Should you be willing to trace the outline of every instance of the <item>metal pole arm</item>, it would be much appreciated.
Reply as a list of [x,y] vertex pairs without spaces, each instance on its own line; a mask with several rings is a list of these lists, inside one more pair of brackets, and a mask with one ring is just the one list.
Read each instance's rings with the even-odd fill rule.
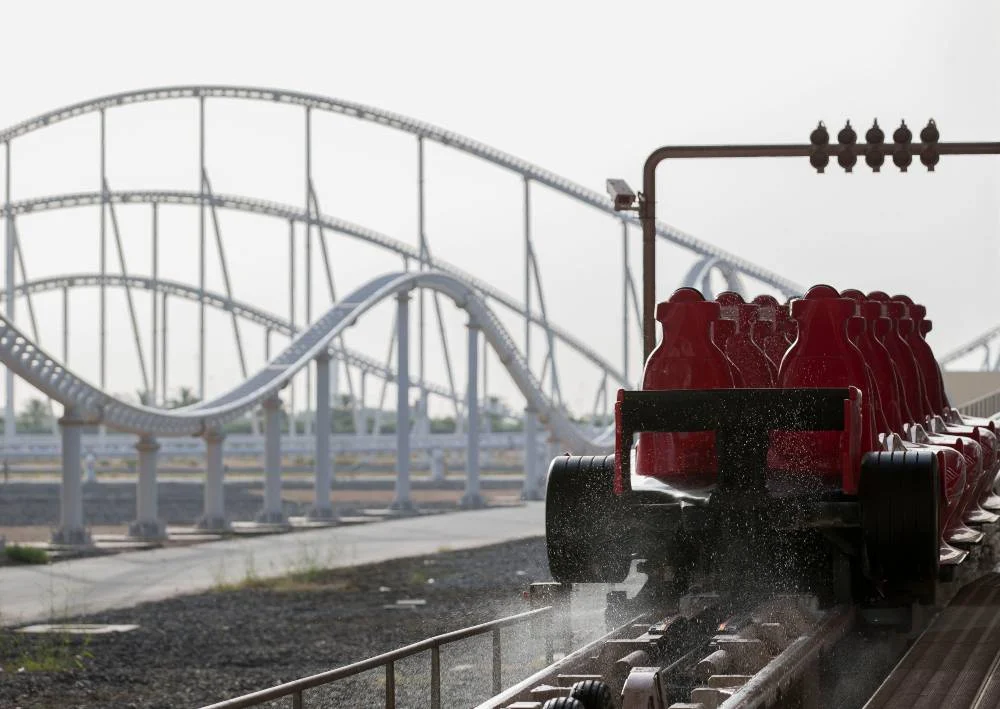
[[666,146],[654,150],[645,161],[643,172],[643,190],[639,197],[638,211],[643,232],[643,342],[644,361],[655,346],[655,271],[656,169],[666,159],[789,157],[808,157],[819,151],[833,159],[847,153],[861,158],[875,152],[888,158],[900,154],[917,156],[929,150],[935,151],[937,155],[1000,155],[1000,142],[957,142],[925,143],[921,142],[893,143],[863,143],[814,145],[810,144],[760,144],[738,145]]

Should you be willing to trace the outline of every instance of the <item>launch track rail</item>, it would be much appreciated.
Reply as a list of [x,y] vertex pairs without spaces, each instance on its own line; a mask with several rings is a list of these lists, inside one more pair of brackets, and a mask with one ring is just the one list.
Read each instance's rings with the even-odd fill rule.
[[[780,595],[740,608],[713,594],[688,596],[668,616],[652,612],[631,621],[479,705],[476,709],[540,709],[550,700],[573,695],[574,687],[593,679],[605,683],[615,698],[613,706],[629,709],[768,709],[793,705],[805,709],[823,707],[820,692],[821,659],[855,627],[856,611],[847,605],[820,610],[814,597],[806,595]],[[556,604],[556,624],[560,612]]]

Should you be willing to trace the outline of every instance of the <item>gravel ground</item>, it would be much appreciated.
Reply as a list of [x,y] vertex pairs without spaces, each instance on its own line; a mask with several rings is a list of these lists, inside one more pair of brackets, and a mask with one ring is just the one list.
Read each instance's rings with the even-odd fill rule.
[[[0,707],[44,708],[97,707],[195,707],[342,665],[437,634],[527,609],[520,595],[531,581],[549,579],[543,540],[538,538],[484,548],[338,570],[312,570],[298,580],[284,580],[271,587],[251,580],[237,587],[72,620],[78,622],[139,624],[139,629],[124,633],[79,637],[29,635],[0,630]],[[490,638],[465,640],[442,650],[443,698],[446,707],[472,706],[490,696]],[[339,707],[383,706],[384,673],[370,672],[359,677],[305,693],[306,706]],[[505,686],[542,665],[539,632],[523,627],[504,631]],[[396,664],[399,707],[426,707],[429,703],[429,653]],[[426,605],[408,609],[384,608],[405,599],[425,599]],[[289,699],[266,706],[291,706]],[[56,671],[40,669],[47,664],[61,667]]]

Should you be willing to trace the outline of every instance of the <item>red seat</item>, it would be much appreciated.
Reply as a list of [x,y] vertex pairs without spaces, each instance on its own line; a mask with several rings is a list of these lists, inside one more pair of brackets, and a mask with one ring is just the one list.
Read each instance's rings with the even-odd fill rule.
[[[730,361],[712,339],[713,323],[720,319],[720,304],[707,300],[694,288],[680,288],[668,300],[657,305],[655,316],[663,328],[663,337],[646,362],[643,380],[643,390],[667,390],[735,388]],[[714,432],[693,432],[689,433],[640,433],[636,457],[638,474],[667,479],[679,486],[703,489],[715,483],[718,468]]]
[[775,386],[776,370],[764,352],[754,339],[754,330],[759,320],[759,305],[746,303],[740,295],[734,292],[728,291],[719,295],[716,299],[721,306],[721,318],[735,323],[735,330],[726,342],[725,353],[739,371],[745,388],[769,388]]
[[789,305],[779,303],[773,296],[762,295],[754,298],[752,302],[760,306],[761,318],[770,323],[769,327],[765,329],[762,335],[757,341],[773,365],[775,373],[774,378],[777,383],[777,372],[780,368],[782,359],[794,340],[796,333],[795,321],[790,318]]
[[[866,326],[856,340],[865,359],[873,384],[873,403],[878,413],[879,432],[883,434],[904,434],[906,424],[901,413],[899,402],[899,381],[890,355],[879,339],[890,330],[891,324],[883,315],[883,306],[880,302],[868,299],[860,290],[846,290],[841,294],[857,302],[859,315],[864,319]],[[939,522],[943,540],[960,540],[968,536],[963,521],[963,513],[968,504],[969,498],[963,497],[966,493],[967,464],[963,454],[965,445],[959,442],[953,447],[899,441],[902,446],[908,448],[929,448],[942,453],[943,473],[941,477],[941,504],[939,514]],[[882,445],[896,445],[892,440]]]
[[862,392],[860,431],[860,450],[852,461],[846,443],[849,432],[773,432],[768,466],[777,470],[816,475],[829,485],[839,487],[849,494],[856,494],[861,455],[876,449],[875,425],[870,383],[862,354],[848,337],[848,325],[863,326],[863,321],[856,317],[856,305],[854,301],[840,296],[836,290],[826,285],[816,285],[803,297],[792,302],[791,315],[798,325],[797,339],[782,359],[777,386],[785,388],[810,387],[855,387]]

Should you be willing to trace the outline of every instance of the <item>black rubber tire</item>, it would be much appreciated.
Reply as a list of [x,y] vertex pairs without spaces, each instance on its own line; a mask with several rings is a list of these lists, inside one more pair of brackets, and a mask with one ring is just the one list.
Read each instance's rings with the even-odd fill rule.
[[546,497],[546,536],[549,567],[554,579],[562,583],[620,583],[627,577],[631,561],[631,533],[622,501],[613,491],[614,456],[563,456],[553,460],[548,475]]
[[613,695],[610,686],[599,680],[584,680],[574,684],[569,695],[578,700],[587,709],[615,709]]
[[574,698],[566,696],[548,699],[542,706],[542,709],[588,709],[580,701]]
[[891,582],[919,582],[936,580],[938,576],[940,474],[936,454],[925,450],[900,451],[868,453],[862,458],[859,494],[864,541],[872,571]]

